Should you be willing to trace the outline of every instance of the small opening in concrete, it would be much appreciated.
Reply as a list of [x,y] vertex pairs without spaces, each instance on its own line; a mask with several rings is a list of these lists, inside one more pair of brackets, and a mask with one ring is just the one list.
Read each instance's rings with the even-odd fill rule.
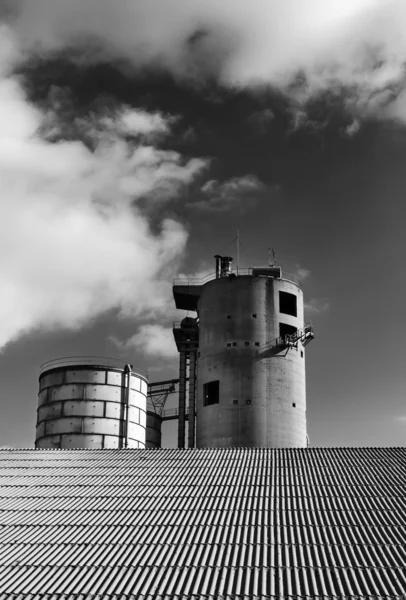
[[259,342],[255,342],[255,346],[259,346],[261,344]]
[[231,315],[227,315],[227,319],[231,319]]
[[236,405],[238,404],[238,400],[233,400],[233,404]]
[[293,294],[285,292],[279,291],[279,309],[281,313],[287,314],[292,316],[297,317],[297,297]]
[[235,342],[233,342],[232,346],[233,344],[233,347],[237,346],[237,343]]
[[292,407],[296,407],[296,403],[292,403]]
[[227,347],[231,347],[233,345],[231,343],[227,343]]
[[245,346],[249,346],[249,341],[246,341],[245,344]]
[[257,314],[255,313],[253,313],[252,316],[253,318],[257,318]]
[[246,402],[246,404],[251,404],[251,399],[247,399]]
[[208,382],[203,385],[203,390],[204,406],[212,405],[219,403],[219,379],[214,381]]
[[304,354],[302,350],[301,352],[301,356],[303,359]]

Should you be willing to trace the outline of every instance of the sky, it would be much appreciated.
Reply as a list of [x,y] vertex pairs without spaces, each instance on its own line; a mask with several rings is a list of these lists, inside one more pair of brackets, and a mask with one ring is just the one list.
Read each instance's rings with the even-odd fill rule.
[[[177,376],[177,359],[171,324],[185,315],[174,308],[171,289],[174,276],[201,276],[213,272],[213,254],[236,255],[236,230],[240,230],[240,266],[266,265],[270,246],[285,271],[302,276],[307,320],[312,320],[316,338],[306,349],[308,430],[311,446],[397,446],[406,444],[405,258],[406,122],[406,6],[403,0],[204,0],[0,0],[0,447],[30,447],[34,446],[39,366],[56,357],[82,355],[114,356],[148,370],[150,382]],[[176,445],[175,423],[164,426],[164,446]]]

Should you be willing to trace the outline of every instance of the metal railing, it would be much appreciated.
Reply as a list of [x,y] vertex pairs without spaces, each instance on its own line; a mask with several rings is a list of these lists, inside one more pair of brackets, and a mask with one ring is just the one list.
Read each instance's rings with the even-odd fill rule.
[[[118,369],[124,371],[125,365],[128,364],[125,360],[111,357],[91,356],[73,356],[69,357],[62,357],[44,362],[40,367],[39,375],[46,371],[63,367],[87,366],[94,367],[98,367],[106,369],[111,368]],[[148,371],[136,368],[132,368],[132,373],[140,376],[147,380],[148,380]]]
[[[175,278],[173,281],[173,285],[190,285],[199,286],[203,285],[208,282],[216,279],[216,273],[214,272],[202,278]],[[302,284],[299,278],[291,274],[285,273],[282,270],[282,276],[279,278],[282,280],[286,280],[294,283],[302,289]],[[238,275],[236,269],[231,270],[230,273],[236,276],[250,275],[252,276],[253,272],[257,267],[249,267],[251,268],[238,269]]]

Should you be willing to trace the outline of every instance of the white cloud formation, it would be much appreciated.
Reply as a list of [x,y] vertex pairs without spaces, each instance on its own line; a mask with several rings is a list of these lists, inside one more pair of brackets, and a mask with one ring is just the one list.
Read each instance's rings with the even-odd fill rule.
[[323,299],[313,298],[308,301],[304,303],[304,311],[307,316],[312,316],[312,315],[324,313],[328,311],[330,307],[330,303]]
[[[171,280],[186,244],[187,234],[183,226],[171,218],[162,219],[159,232],[153,232],[147,218],[136,203],[138,198],[148,196],[170,197],[176,195],[182,187],[193,181],[205,166],[204,160],[185,160],[177,152],[160,150],[145,141],[145,136],[164,132],[171,124],[162,117],[124,108],[108,125],[99,124],[93,153],[80,141],[51,143],[37,134],[46,116],[29,104],[17,80],[10,75],[12,59],[16,54],[9,31],[3,27],[0,33],[5,44],[0,47],[0,348],[33,328],[78,327],[107,310],[116,308],[125,316],[155,314],[163,311],[170,300]],[[133,135],[139,132],[144,141],[128,141],[122,134],[123,122]]]
[[178,353],[173,334],[172,328],[157,324],[145,324],[140,327],[138,332],[125,341],[121,341],[113,337],[109,338],[119,349],[127,351],[132,348],[136,348],[145,355],[155,357],[160,357],[166,359],[172,359],[177,357]]
[[[304,74],[308,84],[295,92],[299,102],[318,90],[342,85],[349,86],[353,92],[350,101],[353,110],[363,114],[369,111],[406,119],[406,103],[404,94],[397,95],[403,89],[406,57],[406,37],[403,32],[406,19],[406,3],[402,0],[248,0],[208,0],[203,1],[176,0],[60,0],[14,0],[14,27],[25,47],[41,52],[70,48],[83,44],[88,48],[86,59],[96,60],[102,56],[125,58],[138,67],[154,64],[168,68],[176,75],[197,78],[215,72],[224,84],[247,85],[265,82],[285,87],[298,72]],[[93,49],[89,49],[89,41],[94,42]]]
[[291,274],[295,277],[301,281],[305,280],[306,279],[310,276],[311,272],[307,269],[297,264],[295,269]]
[[239,207],[243,210],[253,206],[256,202],[260,194],[264,193],[267,188],[255,175],[250,174],[241,177],[237,177],[221,182],[214,180],[210,180],[205,183],[201,189],[202,198],[196,201],[186,203],[189,207],[205,211],[220,212],[224,212]]

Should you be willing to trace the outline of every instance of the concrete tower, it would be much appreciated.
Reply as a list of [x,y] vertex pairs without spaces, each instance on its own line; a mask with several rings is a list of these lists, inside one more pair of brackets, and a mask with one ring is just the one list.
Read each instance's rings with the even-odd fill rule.
[[280,267],[272,266],[233,272],[231,268],[232,258],[216,255],[216,275],[205,281],[175,281],[174,295],[177,308],[197,311],[199,327],[199,345],[197,362],[196,447],[307,447],[306,411],[305,346],[313,337],[312,327],[304,324],[302,288],[293,277],[283,275]]

